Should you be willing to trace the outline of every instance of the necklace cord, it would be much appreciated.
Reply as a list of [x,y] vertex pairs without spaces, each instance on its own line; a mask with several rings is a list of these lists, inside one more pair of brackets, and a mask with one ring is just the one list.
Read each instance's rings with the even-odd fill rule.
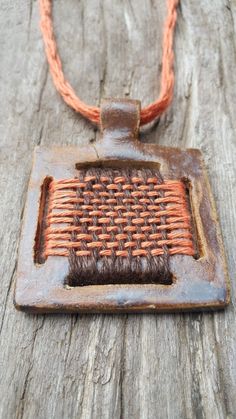
[[[72,108],[94,123],[100,124],[100,116],[101,112],[99,107],[91,106],[87,105],[78,97],[70,84],[66,79],[63,72],[62,65],[57,46],[54,34],[52,19],[52,0],[39,0],[41,20],[40,25],[44,41],[46,54],[50,70],[54,84],[57,90],[61,95],[66,103]],[[164,113],[172,101],[174,89],[174,74],[173,65],[174,61],[173,42],[174,31],[177,18],[177,9],[179,0],[167,0],[167,15],[164,26],[163,41],[161,85],[160,93],[158,99],[146,107],[142,108],[140,121],[142,125],[149,123]]]

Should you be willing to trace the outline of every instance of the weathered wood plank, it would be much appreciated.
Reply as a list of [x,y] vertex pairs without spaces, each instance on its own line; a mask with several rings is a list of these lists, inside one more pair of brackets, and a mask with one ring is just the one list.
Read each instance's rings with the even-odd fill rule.
[[[236,74],[234,70],[236,57],[235,39],[236,1],[181,0],[175,43],[176,57],[176,89],[174,104],[155,128],[144,136],[145,141],[177,146],[199,147],[204,151],[222,226],[232,284],[232,304],[225,312],[211,314],[108,316],[40,316],[26,315],[15,311],[12,302],[19,233],[33,149],[36,144],[84,144],[97,137],[97,131],[88,123],[67,108],[56,93],[49,75],[38,25],[38,6],[36,1],[14,1],[0,0],[1,46],[0,50],[1,140],[0,178],[1,182],[0,220],[1,230],[0,250],[1,258],[0,307],[0,418],[163,418],[234,418],[236,410],[236,347],[235,295],[235,206],[235,137],[236,121],[234,117],[236,92]],[[165,13],[165,0],[125,0],[119,3],[108,0],[71,0],[67,2],[54,0],[55,27],[66,74],[81,97],[89,103],[99,103],[101,96],[128,96],[140,99],[145,105],[155,98],[159,92],[162,23]]]

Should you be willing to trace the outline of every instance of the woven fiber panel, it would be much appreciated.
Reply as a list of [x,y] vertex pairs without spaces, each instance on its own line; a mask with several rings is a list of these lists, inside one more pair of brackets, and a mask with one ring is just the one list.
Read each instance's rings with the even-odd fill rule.
[[68,257],[70,270],[66,281],[72,286],[81,285],[116,283],[171,283],[171,274],[169,268],[169,258],[175,254],[194,255],[194,248],[191,227],[191,217],[188,205],[184,182],[172,180],[163,180],[158,170],[144,169],[109,169],[91,168],[78,171],[78,177],[71,179],[52,180],[49,187],[49,198],[44,251],[44,257],[59,256]]

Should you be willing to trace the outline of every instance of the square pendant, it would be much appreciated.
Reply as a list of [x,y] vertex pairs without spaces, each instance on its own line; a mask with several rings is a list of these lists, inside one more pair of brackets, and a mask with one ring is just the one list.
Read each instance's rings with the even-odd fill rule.
[[229,302],[229,283],[222,241],[214,203],[200,151],[192,149],[184,150],[126,141],[121,144],[115,140],[112,145],[104,140],[85,148],[69,147],[36,148],[30,181],[21,236],[15,294],[15,304],[18,309],[34,312],[164,312],[218,309],[226,306]]

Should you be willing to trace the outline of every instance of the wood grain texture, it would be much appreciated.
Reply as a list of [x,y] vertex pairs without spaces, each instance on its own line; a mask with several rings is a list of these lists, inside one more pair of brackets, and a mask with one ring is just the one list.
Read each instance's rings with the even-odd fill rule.
[[[65,106],[56,93],[49,76],[38,25],[38,5],[36,1],[0,0],[1,46],[0,50],[1,140],[0,178],[1,182],[0,220],[1,230],[0,251],[1,259],[0,307],[0,418],[143,418],[234,418],[236,414],[236,378],[235,251],[234,246],[236,233],[235,216],[236,208],[235,160],[236,50],[235,44],[236,2],[225,0],[181,0],[175,41],[176,59],[176,84],[174,104],[153,130],[143,135],[144,141],[171,146],[200,147],[204,153],[219,213],[232,283],[232,303],[225,312],[211,314],[96,316],[28,315],[17,312],[12,303],[20,226],[33,150],[35,144],[84,145],[97,137],[97,131],[88,123]],[[54,0],[55,27],[66,74],[80,96],[89,103],[98,104],[103,96],[128,96],[142,100],[146,105],[158,95],[161,55],[161,32],[165,11],[165,0],[125,0],[118,2],[110,0]]]

